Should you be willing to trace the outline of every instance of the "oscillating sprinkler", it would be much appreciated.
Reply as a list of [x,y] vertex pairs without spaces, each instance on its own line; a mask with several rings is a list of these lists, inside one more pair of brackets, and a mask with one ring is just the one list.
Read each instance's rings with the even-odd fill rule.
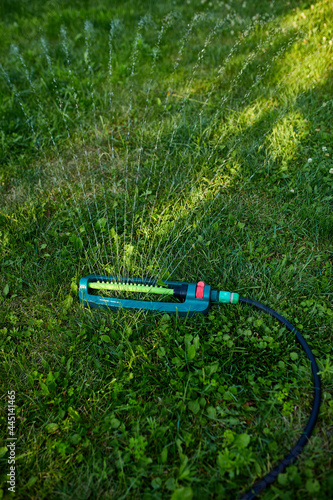
[[[121,308],[126,309],[146,310],[176,314],[180,316],[191,316],[197,313],[207,313],[212,303],[238,303],[239,294],[228,292],[220,292],[212,290],[210,286],[201,281],[194,283],[168,281],[160,282],[153,280],[146,280],[138,278],[117,278],[98,275],[91,275],[80,279],[79,292],[79,297],[82,304],[94,308],[108,308],[112,310]],[[128,294],[134,294],[133,298],[123,298]]]
[[312,352],[302,335],[288,320],[272,309],[254,300],[242,297],[238,293],[212,290],[210,286],[201,281],[194,283],[150,280],[138,278],[122,278],[99,275],[90,275],[80,279],[79,290],[79,299],[83,305],[92,308],[106,308],[111,310],[126,309],[153,311],[161,313],[176,314],[180,316],[190,316],[200,313],[205,314],[209,311],[211,304],[236,304],[241,303],[251,305],[271,315],[284,325],[294,334],[310,360],[314,383],[314,397],[311,415],[303,432],[296,444],[285,458],[271,471],[254,485],[240,500],[251,500],[257,497],[265,488],[276,480],[279,474],[283,472],[297,457],[309,439],[316,422],[319,411],[321,396],[321,385],[316,361]]

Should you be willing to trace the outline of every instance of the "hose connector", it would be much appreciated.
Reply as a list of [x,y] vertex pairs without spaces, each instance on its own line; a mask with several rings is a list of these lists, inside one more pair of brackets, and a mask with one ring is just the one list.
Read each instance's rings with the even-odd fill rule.
[[239,301],[239,294],[235,292],[219,291],[220,292],[212,290],[214,291],[211,291],[211,301],[213,302],[222,303],[226,303],[237,304]]

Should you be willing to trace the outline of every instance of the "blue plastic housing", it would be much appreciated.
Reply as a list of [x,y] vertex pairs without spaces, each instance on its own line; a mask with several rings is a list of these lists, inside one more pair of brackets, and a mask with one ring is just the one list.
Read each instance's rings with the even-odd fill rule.
[[135,300],[106,297],[90,294],[88,285],[90,282],[105,281],[127,283],[137,283],[151,285],[155,285],[157,280],[143,280],[139,278],[123,278],[119,279],[114,277],[99,275],[90,275],[80,279],[79,288],[79,297],[80,303],[84,306],[92,308],[106,308],[112,310],[116,310],[121,308],[126,309],[146,310],[166,313],[171,314],[177,314],[180,316],[191,316],[197,313],[206,314],[210,306],[210,299],[211,287],[205,284],[204,291],[204,295],[202,299],[195,298],[197,283],[192,283],[168,281],[164,281],[170,288],[184,284],[188,286],[186,297],[184,302],[160,302],[144,300]]

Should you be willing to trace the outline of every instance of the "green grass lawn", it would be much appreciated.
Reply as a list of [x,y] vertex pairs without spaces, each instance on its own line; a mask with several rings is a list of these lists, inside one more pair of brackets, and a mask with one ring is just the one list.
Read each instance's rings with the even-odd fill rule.
[[[97,498],[116,499],[237,499],[286,455],[303,431],[311,411],[313,389],[310,364],[292,334],[273,319],[246,306],[216,306],[205,316],[182,318],[131,311],[112,312],[82,309],[78,300],[78,280],[91,272],[210,283],[214,289],[234,291],[262,302],[282,314],[301,331],[316,356],[323,384],[323,397],[316,429],[300,456],[261,497],[266,500],[329,499],[333,490],[332,457],[333,438],[332,357],[333,152],[332,143],[333,90],[333,1],[163,1],[2,1],[0,8],[0,132],[0,293],[1,473],[0,498],[37,499]],[[16,483],[14,495],[8,489],[9,466],[8,391],[15,391]]]

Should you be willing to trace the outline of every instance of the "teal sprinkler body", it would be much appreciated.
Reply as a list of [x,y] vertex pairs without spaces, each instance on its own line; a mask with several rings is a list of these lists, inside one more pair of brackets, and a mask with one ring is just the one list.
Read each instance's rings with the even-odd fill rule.
[[[211,303],[231,303],[236,304],[239,299],[239,294],[227,292],[219,292],[212,290],[210,286],[201,281],[196,283],[165,281],[161,287],[155,280],[145,280],[138,278],[121,278],[120,280],[114,277],[108,277],[100,275],[91,275],[80,279],[79,290],[79,298],[81,303],[92,308],[108,308],[112,310],[121,308],[126,309],[146,310],[160,312],[182,316],[191,316],[197,313],[207,314]],[[99,290],[118,293],[123,292],[134,293],[147,296],[148,300],[127,299],[114,297],[108,297],[90,294],[92,290]],[[172,298],[178,302],[166,302],[149,300],[150,294],[159,297]]]
[[[180,316],[191,316],[199,313],[206,314],[210,307],[211,303],[229,303],[233,304],[242,303],[251,305],[271,315],[286,326],[288,330],[295,334],[296,338],[306,353],[311,363],[311,367],[314,380],[314,397],[311,414],[307,424],[302,434],[288,455],[271,471],[256,483],[252,487],[240,500],[251,500],[257,497],[265,488],[276,480],[279,474],[283,472],[297,457],[309,439],[316,422],[319,411],[321,396],[321,385],[315,358],[307,343],[299,331],[287,320],[277,312],[254,300],[240,297],[238,293],[211,290],[210,286],[201,281],[194,283],[167,281],[146,280],[139,278],[120,278],[97,275],[90,275],[80,279],[79,292],[79,298],[82,305],[92,308],[107,308],[111,310],[124,309],[129,309],[153,311],[161,313],[176,314]],[[137,299],[119,298],[120,293],[127,296],[130,292],[136,294]],[[110,294],[116,295],[111,298]]]

